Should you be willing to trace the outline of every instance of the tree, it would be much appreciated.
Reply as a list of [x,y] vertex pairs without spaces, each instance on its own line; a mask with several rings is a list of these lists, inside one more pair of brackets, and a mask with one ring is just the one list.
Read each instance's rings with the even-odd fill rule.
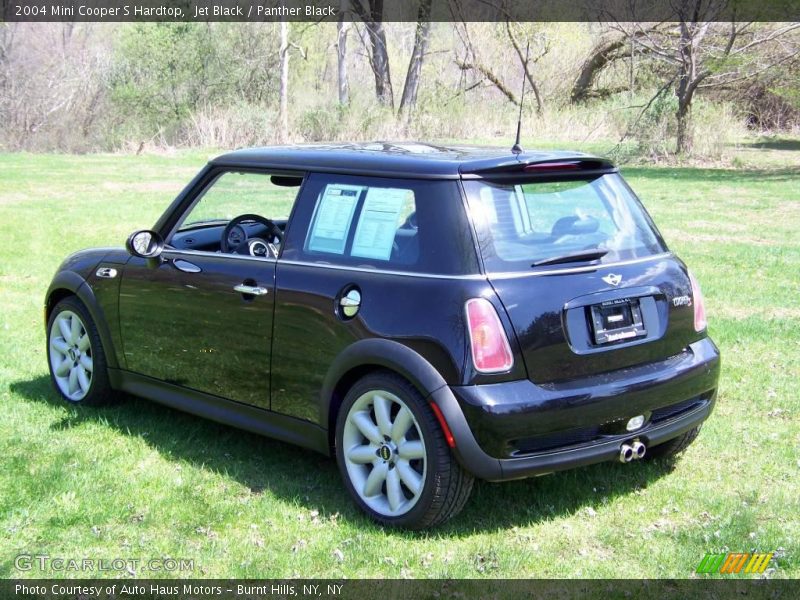
[[[541,114],[544,106],[540,88],[532,73],[532,67],[549,53],[550,47],[548,39],[544,34],[538,36],[535,32],[522,30],[515,33],[515,28],[522,26],[505,22],[505,28],[507,37],[510,42],[514,53],[523,69],[524,76],[535,97],[537,106],[537,113]],[[516,97],[511,88],[490,66],[481,61],[471,40],[467,23],[462,20],[460,29],[457,27],[466,51],[465,59],[456,58],[456,64],[463,71],[472,71],[477,73],[487,80],[513,104],[519,106],[521,100]],[[528,51],[531,40],[538,48],[537,54],[532,57]],[[519,38],[520,32],[526,39],[524,46]]]
[[96,132],[95,125],[102,111],[101,104],[105,100],[108,46],[97,24],[57,23],[15,23],[0,25],[0,144],[15,149],[37,149],[84,150],[94,142],[88,138]]
[[695,0],[678,4],[675,24],[670,27],[644,29],[640,23],[631,24],[636,29],[631,35],[635,43],[646,54],[666,66],[664,77],[674,81],[674,93],[677,99],[676,120],[676,151],[680,154],[690,154],[693,144],[691,110],[696,93],[700,90],[725,86],[748,80],[797,58],[800,54],[800,46],[796,40],[784,42],[787,33],[800,28],[800,23],[777,24],[727,23],[713,21],[725,4]]
[[340,105],[344,106],[349,103],[349,93],[347,75],[346,49],[347,37],[349,30],[349,23],[345,19],[349,4],[349,0],[341,0],[340,9],[340,14],[337,26],[337,40],[336,44],[337,52],[337,70],[338,100]]
[[511,42],[518,59],[523,68],[526,79],[534,94],[537,106],[537,113],[541,115],[544,109],[542,97],[539,87],[532,74],[530,69],[530,65],[535,64],[549,52],[549,44],[545,36],[541,36],[540,51],[539,55],[533,58],[530,57],[529,52],[530,37],[526,34],[527,42],[526,52],[523,53],[521,44],[514,32],[514,26],[508,21],[506,21],[506,30],[508,37]]
[[288,96],[289,74],[289,27],[286,19],[281,19],[280,24],[280,46],[279,50],[280,72],[279,105],[280,140],[285,143],[288,139]]
[[421,76],[421,72],[428,41],[430,29],[430,19],[432,0],[420,0],[418,12],[413,50],[410,59],[399,110],[400,117],[407,120],[416,104],[417,97]]
[[367,8],[362,4],[363,0],[353,0],[352,5],[353,9],[365,25],[370,43],[370,63],[375,79],[376,98],[380,104],[394,108],[394,98],[390,73],[388,52],[383,20],[384,0],[367,0]]
[[642,31],[637,30],[623,31],[622,35],[604,36],[596,43],[581,66],[577,77],[570,92],[570,102],[575,103],[583,102],[591,98],[607,96],[622,91],[622,88],[604,89],[600,90],[594,89],[595,82],[602,71],[616,61],[624,59],[630,59],[635,48],[635,41],[647,33],[656,32],[664,24],[657,24]]

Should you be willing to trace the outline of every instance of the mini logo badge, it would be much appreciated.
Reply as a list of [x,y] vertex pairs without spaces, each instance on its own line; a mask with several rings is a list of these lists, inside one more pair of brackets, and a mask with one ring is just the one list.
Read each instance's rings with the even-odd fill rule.
[[620,274],[613,274],[611,273],[601,278],[601,279],[610,285],[614,286],[618,286],[621,281],[622,277]]

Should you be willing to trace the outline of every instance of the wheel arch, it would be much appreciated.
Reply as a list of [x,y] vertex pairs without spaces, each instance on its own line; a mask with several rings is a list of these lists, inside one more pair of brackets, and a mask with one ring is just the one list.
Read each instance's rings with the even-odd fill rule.
[[99,333],[105,352],[107,367],[116,369],[118,366],[115,348],[102,310],[91,287],[83,277],[73,271],[61,271],[55,276],[48,289],[45,299],[44,315],[46,327],[55,306],[64,299],[71,296],[77,297],[87,309]]
[[333,449],[338,411],[347,392],[353,384],[368,374],[378,371],[388,371],[401,376],[411,383],[420,393],[426,399],[437,390],[447,385],[446,381],[430,362],[413,350],[395,341],[374,338],[359,341],[346,348],[337,358],[327,372],[320,395],[320,424],[328,429],[329,447]]

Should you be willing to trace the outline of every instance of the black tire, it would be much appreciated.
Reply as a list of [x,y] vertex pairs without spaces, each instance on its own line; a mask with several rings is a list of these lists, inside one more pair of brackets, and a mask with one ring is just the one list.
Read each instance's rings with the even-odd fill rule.
[[[90,314],[82,302],[77,297],[71,296],[60,301],[53,309],[48,320],[47,331],[47,345],[46,350],[51,380],[55,389],[67,403],[91,406],[101,406],[114,403],[118,396],[111,387],[108,376],[106,356],[97,328]],[[92,366],[88,389],[84,391],[76,389],[76,394],[71,397],[62,388],[65,378],[57,376],[55,363],[58,352],[51,345],[55,322],[62,315],[66,317],[71,314],[78,316],[82,328],[89,340],[89,346],[81,352],[91,359]],[[56,332],[57,340],[63,340],[69,345],[68,341]],[[75,368],[80,361],[79,357],[72,364]],[[84,369],[84,377],[88,370]]]
[[700,425],[662,444],[647,449],[645,458],[656,459],[660,459],[673,457],[684,451],[697,437],[700,430]]
[[[423,529],[441,524],[461,512],[469,497],[474,483],[474,477],[464,470],[452,454],[434,412],[415,387],[402,377],[390,372],[376,372],[362,378],[349,390],[340,408],[337,418],[335,443],[337,460],[344,484],[358,506],[372,518],[383,525],[411,529]],[[402,404],[412,413],[414,420],[403,439],[422,443],[423,449],[420,454],[425,459],[421,490],[416,494],[406,487],[400,463],[403,459],[400,443],[388,461],[390,470],[394,468],[397,472],[395,478],[403,483],[404,503],[414,503],[404,514],[391,515],[377,510],[370,506],[355,489],[344,454],[345,428],[352,408],[359,402],[362,407],[364,399],[376,392],[386,394],[400,400],[400,404],[393,403],[392,408],[402,410]],[[372,497],[384,496],[389,502],[388,475],[381,487],[382,492]],[[350,469],[362,467],[371,474],[376,465],[356,465],[349,460]],[[352,442],[353,425],[349,425],[347,434],[348,443]],[[362,437],[363,447],[374,447],[366,437]],[[380,463],[382,456],[380,447],[375,461]],[[387,436],[385,444],[391,445],[395,441]],[[369,409],[375,415],[375,406]],[[395,412],[393,424],[398,420]],[[421,468],[418,461],[416,468]]]

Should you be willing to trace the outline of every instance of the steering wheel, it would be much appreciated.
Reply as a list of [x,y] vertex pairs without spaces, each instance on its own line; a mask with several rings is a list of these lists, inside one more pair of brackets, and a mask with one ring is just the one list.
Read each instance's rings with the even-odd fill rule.
[[[270,252],[277,257],[276,243],[279,247],[283,241],[283,233],[277,225],[270,219],[254,214],[242,214],[229,221],[222,233],[220,243],[222,253],[247,254],[257,257],[266,257]],[[265,240],[257,237],[248,238],[246,229],[241,225],[246,222],[255,222],[260,223],[268,229],[269,240]]]

